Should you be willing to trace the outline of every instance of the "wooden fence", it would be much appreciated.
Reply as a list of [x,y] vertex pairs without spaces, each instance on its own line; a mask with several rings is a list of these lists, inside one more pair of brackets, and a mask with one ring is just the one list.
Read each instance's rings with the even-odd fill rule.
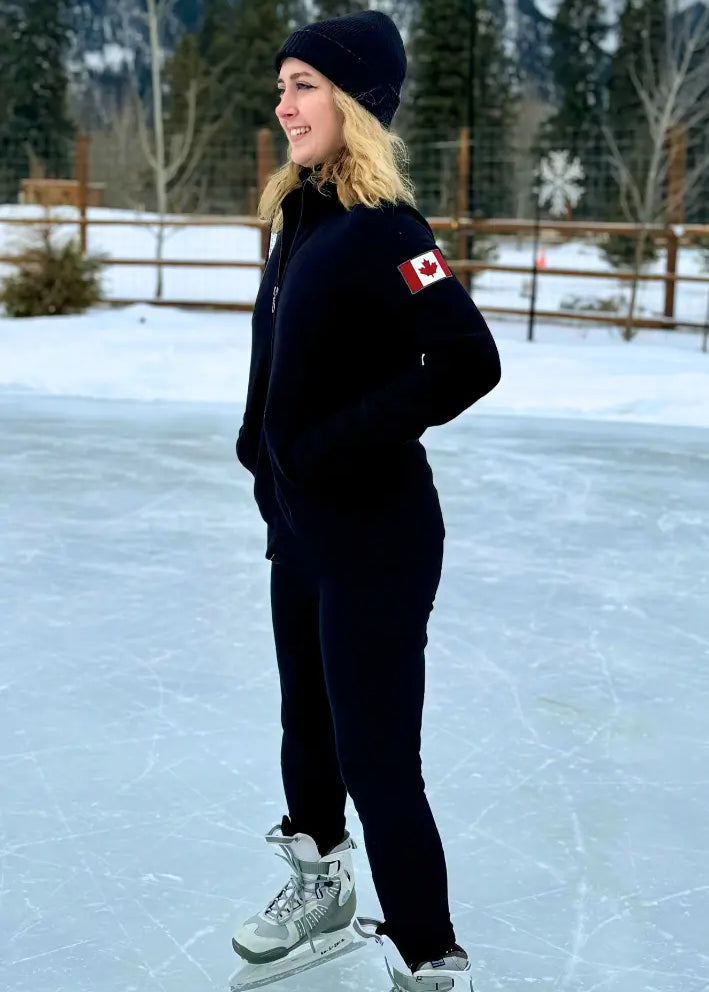
[[[676,287],[679,282],[706,284],[709,292],[709,276],[686,275],[678,272],[681,250],[699,239],[709,239],[709,225],[654,225],[645,229],[653,241],[666,247],[666,267],[664,273],[650,273],[616,269],[596,270],[545,267],[540,269],[534,262],[530,267],[499,265],[485,261],[454,260],[448,264],[455,272],[472,273],[487,271],[513,272],[538,276],[562,276],[576,279],[591,278],[603,278],[630,283],[635,279],[642,282],[663,282],[665,291],[664,314],[662,318],[635,317],[631,323],[638,328],[673,329],[680,325],[676,315]],[[461,232],[463,237],[467,231],[484,236],[493,234],[532,238],[536,227],[541,232],[553,232],[563,240],[569,240],[575,237],[600,239],[605,235],[619,235],[637,239],[643,229],[640,225],[629,223],[582,222],[545,220],[541,221],[496,219],[470,221],[433,218],[430,222],[433,229]],[[554,319],[578,320],[627,326],[627,316],[622,314],[604,314],[579,311],[548,311],[536,310],[536,316]],[[529,317],[529,310],[486,306],[486,312]],[[704,323],[681,320],[681,327],[703,329]]]
[[[689,225],[684,227],[658,226],[649,229],[653,240],[667,247],[665,272],[661,273],[641,273],[638,277],[642,282],[658,281],[664,284],[664,315],[656,318],[637,316],[632,323],[639,328],[703,328],[703,323],[679,320],[676,315],[676,287],[679,282],[705,284],[709,294],[709,276],[679,274],[678,267],[682,249],[698,238],[709,238],[709,225]],[[253,217],[195,217],[166,219],[166,228],[250,227],[261,230],[261,258],[257,260],[163,259],[159,262],[147,258],[109,257],[106,265],[120,267],[215,269],[262,269],[268,241],[268,232],[262,222]],[[469,232],[479,236],[500,235],[532,239],[535,222],[516,219],[473,220],[430,217],[431,227],[452,237],[452,241],[462,244]],[[27,227],[45,225],[78,227],[81,246],[86,249],[89,230],[93,227],[155,228],[159,222],[137,218],[93,218],[87,209],[80,208],[76,217],[61,217],[50,214],[36,218],[1,217],[0,223]],[[621,223],[598,223],[543,220],[539,226],[541,232],[553,232],[561,239],[599,237],[610,234],[638,237],[639,225]],[[127,305],[140,302],[176,307],[250,311],[254,302],[197,302],[186,299],[117,298],[105,301],[113,305]],[[630,281],[635,277],[631,271],[536,267],[537,277],[560,276],[576,280],[588,278]],[[535,315],[546,319],[624,325],[628,321],[624,314],[556,310],[537,310]],[[459,258],[449,260],[450,268],[460,275],[488,271],[534,275],[535,265],[517,266]],[[529,316],[529,309],[504,306],[485,306],[485,313],[525,317]],[[0,255],[1,263],[18,263],[22,256]]]
[[[481,237],[498,235],[532,239],[539,233],[554,233],[559,239],[586,238],[598,239],[611,233],[636,238],[642,229],[633,223],[600,223],[565,220],[473,219],[465,216],[468,204],[470,160],[470,134],[464,127],[459,134],[456,191],[458,218],[434,217],[429,219],[433,229],[449,235],[448,240],[459,257],[449,260],[450,267],[460,275],[492,271],[534,276],[538,280],[551,276],[567,277],[575,280],[590,278],[629,282],[636,278],[631,271],[538,267],[534,259],[529,266],[513,266],[469,259],[467,250],[470,233]],[[676,313],[676,287],[679,282],[706,284],[709,292],[709,276],[679,274],[679,261],[682,249],[698,238],[709,239],[709,225],[681,225],[685,178],[681,169],[674,168],[671,173],[673,223],[648,229],[653,241],[667,248],[665,273],[641,273],[636,277],[643,282],[658,281],[664,283],[664,310],[662,318],[636,316],[632,323],[639,328],[703,328],[703,324],[678,320]],[[157,228],[161,222],[139,218],[97,218],[90,213],[92,186],[89,180],[89,144],[86,136],[79,136],[76,143],[75,172],[72,188],[77,214],[72,218],[49,213],[38,218],[0,217],[0,224],[76,226],[82,251],[86,252],[91,227]],[[152,259],[111,256],[106,263],[112,267],[181,268],[262,269],[268,246],[269,232],[261,221],[251,216],[213,217],[191,216],[165,219],[164,228],[249,227],[261,230],[261,256],[259,260]],[[181,307],[251,311],[254,302],[198,302],[180,299],[107,299],[108,304],[123,305],[140,302]],[[546,319],[628,325],[627,316],[620,313],[600,313],[596,311],[548,311],[536,309],[535,314]],[[276,164],[272,133],[263,129],[257,136],[258,184],[262,189]],[[505,306],[485,306],[485,313],[529,317],[529,309]],[[1,263],[18,263],[22,256],[0,255]]]

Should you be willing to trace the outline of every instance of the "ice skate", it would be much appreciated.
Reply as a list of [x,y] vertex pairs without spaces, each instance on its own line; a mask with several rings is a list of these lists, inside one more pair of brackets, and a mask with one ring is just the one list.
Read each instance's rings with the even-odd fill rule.
[[247,962],[230,979],[232,989],[239,991],[259,987],[323,963],[360,945],[349,926],[356,910],[356,898],[351,851],[356,846],[347,833],[341,843],[321,857],[313,838],[305,834],[285,835],[280,825],[270,831],[266,838],[269,843],[278,844],[283,852],[279,855],[290,865],[292,874],[287,883],[269,903],[264,910],[245,921],[232,939],[233,949]]
[[357,918],[354,923],[354,929],[357,934],[366,939],[374,939],[383,951],[387,970],[393,985],[391,992],[474,992],[469,959],[466,952],[456,944],[438,960],[422,962],[414,966],[413,972],[406,964],[391,939],[381,932],[383,925],[380,921],[366,918]]

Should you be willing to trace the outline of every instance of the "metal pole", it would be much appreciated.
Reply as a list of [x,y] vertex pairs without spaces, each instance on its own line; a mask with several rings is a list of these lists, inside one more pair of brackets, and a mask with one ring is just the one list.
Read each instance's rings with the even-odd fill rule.
[[535,206],[535,217],[533,247],[533,266],[532,285],[527,338],[528,342],[534,341],[534,333],[536,310],[538,271],[538,256],[540,236],[540,213],[541,211],[538,186],[535,175],[535,180],[532,187]]
[[[458,219],[469,217],[469,167],[470,145],[470,128],[462,127],[459,132],[458,163],[458,195],[456,207],[456,215]],[[457,243],[457,258],[461,259],[467,258],[469,229],[460,230]]]
[[89,172],[89,150],[88,139],[86,135],[82,134],[76,140],[75,163],[75,176],[77,183],[77,203],[79,214],[80,247],[82,255],[86,255],[87,249],[87,215]]
[[[476,0],[468,0],[468,51],[467,122],[470,145],[468,161],[467,192],[468,197],[467,210],[468,216],[473,217],[475,208],[474,181],[475,133],[474,123],[475,107],[474,91],[475,71],[475,62],[477,35]],[[469,231],[466,240],[468,260],[473,257],[475,233]]]

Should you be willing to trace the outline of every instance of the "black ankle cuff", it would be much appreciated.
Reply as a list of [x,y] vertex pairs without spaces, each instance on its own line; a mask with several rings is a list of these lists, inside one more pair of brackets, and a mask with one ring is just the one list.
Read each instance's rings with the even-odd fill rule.
[[430,927],[426,934],[418,933],[411,933],[410,928],[400,928],[385,923],[377,928],[377,932],[390,938],[396,946],[403,959],[412,972],[421,967],[422,963],[440,960],[459,947],[455,942],[455,934],[450,924],[437,932],[431,932]]
[[323,856],[337,846],[342,843],[347,835],[343,827],[336,830],[329,830],[325,832],[309,829],[307,825],[293,822],[288,815],[284,815],[281,824],[281,831],[283,835],[291,837],[298,833],[306,834],[314,840],[319,852]]

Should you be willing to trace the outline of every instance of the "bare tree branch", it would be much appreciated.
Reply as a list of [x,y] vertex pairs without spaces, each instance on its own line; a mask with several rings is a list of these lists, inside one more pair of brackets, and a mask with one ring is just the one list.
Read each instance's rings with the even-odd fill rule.
[[[636,246],[634,278],[625,336],[633,337],[633,319],[637,296],[638,276],[644,253],[648,226],[658,220],[666,218],[668,207],[675,211],[678,207],[675,191],[667,191],[670,167],[669,142],[674,129],[681,128],[691,133],[709,120],[709,7],[705,7],[697,19],[693,20],[691,11],[679,12],[676,0],[667,0],[665,41],[659,52],[653,54],[649,32],[643,40],[642,74],[634,64],[629,67],[629,74],[640,103],[649,136],[649,145],[642,189],[637,182],[629,157],[621,152],[618,143],[609,128],[604,128],[612,164],[617,175],[622,203],[633,208],[632,219],[641,226],[641,233]],[[686,188],[694,190],[709,170],[709,155],[704,155],[692,171]],[[674,26],[678,21],[680,26],[676,31]]]
[[187,122],[184,134],[179,139],[180,148],[175,150],[175,158],[166,171],[166,179],[168,184],[172,182],[186,162],[194,143],[198,96],[201,88],[197,80],[193,78],[190,82],[186,98],[187,106]]
[[[158,0],[156,12],[160,26],[167,22],[172,17],[177,0]],[[132,15],[146,25],[149,25],[149,12],[135,9]],[[125,25],[126,16],[124,12],[124,23]]]
[[635,217],[642,211],[642,200],[640,190],[625,159],[611,130],[605,124],[602,129],[609,146],[611,163],[617,173],[620,192],[622,197],[627,197],[628,192],[633,202],[630,208],[626,210],[626,216]]
[[699,160],[696,166],[689,171],[685,177],[685,188],[686,202],[692,204],[697,202],[697,197],[703,193],[703,183],[706,177],[707,171],[707,162],[705,158]]
[[214,135],[218,130],[221,122],[215,122],[209,125],[205,125],[201,133],[194,143],[189,160],[186,164],[177,186],[182,187],[188,185],[191,181],[196,171],[200,164],[207,147]]
[[139,141],[145,157],[151,169],[155,171],[158,167],[158,162],[152,147],[145,119],[142,101],[141,101],[136,89],[130,93],[136,110],[136,120],[137,124]]
[[98,172],[106,182],[109,199],[118,205],[141,211],[145,210],[146,181],[145,156],[135,137],[138,126],[138,110],[132,98],[126,98],[122,101],[114,100],[110,118],[110,125],[100,127],[91,133],[92,158],[96,164]]

